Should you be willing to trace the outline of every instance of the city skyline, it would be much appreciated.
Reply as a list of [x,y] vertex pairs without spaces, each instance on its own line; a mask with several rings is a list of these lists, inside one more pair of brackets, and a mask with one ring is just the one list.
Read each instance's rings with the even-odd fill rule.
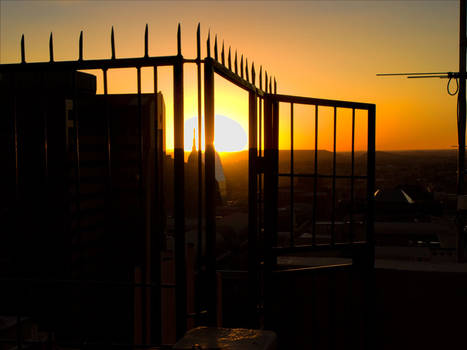
[[[48,35],[53,31],[55,60],[76,59],[78,52],[78,37],[81,29],[84,33],[84,59],[108,58],[110,54],[110,29],[114,25],[117,57],[143,56],[144,24],[149,24],[149,55],[170,55],[176,52],[173,38],[176,26],[180,21],[182,28],[182,54],[189,59],[196,56],[195,40],[197,22],[201,22],[202,58],[206,55],[205,39],[209,30],[228,46],[254,61],[257,69],[259,64],[278,80],[278,93],[288,93],[305,96],[371,102],[377,104],[376,145],[377,150],[428,149],[446,149],[457,143],[456,100],[446,93],[446,81],[435,79],[405,80],[401,78],[378,78],[375,74],[385,72],[428,71],[457,71],[458,43],[458,1],[368,2],[242,2],[130,2],[51,1],[19,2],[1,1],[1,63],[19,62],[20,53],[19,45],[21,34],[25,35],[27,61],[48,61]],[[216,113],[235,119],[247,131],[247,95],[216,77]],[[197,115],[196,88],[196,67],[187,66],[185,74],[185,121]],[[168,121],[167,126],[167,148],[173,147],[171,72],[162,68],[159,74],[160,88],[166,99]],[[109,93],[136,92],[136,74],[132,72],[109,72]],[[142,92],[152,92],[150,72],[142,69]],[[338,151],[349,150],[348,136],[338,136]],[[308,149],[305,138],[296,137],[296,149]],[[102,80],[98,73],[98,92],[102,92]],[[321,144],[319,149],[329,149],[329,142]],[[364,148],[364,141],[360,147],[358,138],[356,148]]]

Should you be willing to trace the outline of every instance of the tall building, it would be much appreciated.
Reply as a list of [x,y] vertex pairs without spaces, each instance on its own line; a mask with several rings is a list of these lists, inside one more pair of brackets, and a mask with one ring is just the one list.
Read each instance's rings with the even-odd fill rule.
[[[163,173],[165,108],[162,93],[135,95],[96,95],[96,79],[94,75],[78,72],[45,72],[2,74],[0,78],[0,100],[2,108],[0,122],[2,155],[1,208],[2,234],[0,238],[0,277],[31,278],[65,281],[76,280],[143,282],[151,270],[151,249],[147,249],[148,238],[156,228],[158,215],[153,215],[162,198],[156,197]],[[103,283],[74,289],[60,283],[54,288],[33,287],[28,290],[34,299],[44,300],[30,309],[31,316],[68,339],[87,333],[91,337],[103,339],[109,334],[117,334],[122,342],[131,343],[140,330],[137,326],[139,314],[135,307],[139,297],[134,287],[111,289]],[[0,291],[0,309],[7,313],[25,302],[11,289]]]

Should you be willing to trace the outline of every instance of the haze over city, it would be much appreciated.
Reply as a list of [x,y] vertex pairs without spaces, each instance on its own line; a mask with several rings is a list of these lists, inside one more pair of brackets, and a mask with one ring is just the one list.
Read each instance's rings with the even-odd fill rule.
[[[380,78],[376,73],[409,72],[439,72],[456,71],[458,52],[458,1],[322,1],[222,2],[104,1],[0,1],[0,63],[20,62],[20,38],[24,32],[26,47],[26,60],[30,62],[48,60],[48,39],[51,31],[54,36],[55,60],[75,59],[78,54],[78,33],[83,30],[85,59],[104,58],[110,55],[110,29],[114,25],[117,57],[134,57],[143,54],[144,24],[149,24],[149,55],[170,55],[176,52],[174,31],[178,22],[183,27],[182,52],[185,57],[196,57],[195,36],[197,23],[201,23],[203,44],[208,31],[219,34],[219,42],[238,50],[238,54],[255,61],[278,80],[278,93],[376,103],[377,107],[376,148],[382,150],[447,149],[456,144],[456,98],[448,95],[446,91],[447,80],[431,79]],[[247,95],[216,77],[216,113],[237,120],[247,131]],[[134,70],[128,69],[123,72],[109,72],[109,93],[136,92],[136,75]],[[161,90],[165,97],[167,108],[167,148],[173,147],[172,92],[169,69],[161,69],[159,73]],[[196,76],[195,67],[187,66],[185,73],[185,120],[197,116],[195,80]],[[149,92],[153,90],[149,70],[142,69],[142,92]],[[297,136],[295,148],[309,148],[305,140]],[[102,74],[96,73],[98,77],[97,91],[102,94]],[[344,142],[337,150],[349,150],[349,142]],[[202,58],[207,54],[202,45]]]

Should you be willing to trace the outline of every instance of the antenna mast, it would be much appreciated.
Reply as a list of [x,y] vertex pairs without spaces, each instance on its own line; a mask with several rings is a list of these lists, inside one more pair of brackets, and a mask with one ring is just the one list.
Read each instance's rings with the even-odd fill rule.
[[[466,16],[467,14],[466,0],[460,0],[459,35],[459,72],[440,72],[418,73],[393,73],[377,74],[377,76],[405,76],[408,78],[436,78],[449,79],[447,90],[450,95],[458,94],[457,99],[458,106],[457,111],[458,147],[457,174],[457,216],[456,221],[457,225],[456,248],[456,256],[458,262],[463,262],[465,258],[465,240],[466,232],[463,232],[467,226],[467,197],[465,194],[465,184],[464,177],[466,173],[465,164],[466,132],[466,79],[467,75],[466,70],[467,30]],[[455,92],[451,93],[450,88],[450,83],[452,79],[456,79],[457,87]]]
[[465,186],[464,182],[465,168],[465,142],[466,120],[466,41],[466,10],[466,0],[460,0],[459,55],[459,79],[458,83],[459,88],[458,95],[458,114],[457,118],[458,134],[458,159],[457,176],[458,214],[458,230],[456,240],[456,253],[458,262],[464,261],[465,237],[464,229],[465,225],[465,216],[461,213],[467,209],[463,207],[464,202]]

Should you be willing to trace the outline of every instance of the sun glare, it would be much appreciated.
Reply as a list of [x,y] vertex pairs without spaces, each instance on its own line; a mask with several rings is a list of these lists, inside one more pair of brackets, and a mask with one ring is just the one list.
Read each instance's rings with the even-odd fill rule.
[[[215,139],[214,143],[216,151],[221,152],[237,152],[247,149],[247,134],[241,125],[233,119],[220,115],[215,115]],[[198,133],[197,118],[191,118],[185,121],[185,135],[184,140],[185,150],[188,151],[192,150],[193,144],[193,136],[195,139],[196,148],[198,144]],[[204,126],[202,129],[202,138],[201,140],[204,148]]]

